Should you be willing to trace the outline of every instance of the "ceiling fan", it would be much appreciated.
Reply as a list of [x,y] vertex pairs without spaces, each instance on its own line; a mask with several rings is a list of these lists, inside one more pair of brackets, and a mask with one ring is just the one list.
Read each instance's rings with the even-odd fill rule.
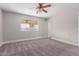
[[47,13],[49,12],[45,9],[52,6],[51,5],[51,4],[39,3],[38,4],[37,8],[36,6],[37,12],[36,11],[37,14],[43,12]]

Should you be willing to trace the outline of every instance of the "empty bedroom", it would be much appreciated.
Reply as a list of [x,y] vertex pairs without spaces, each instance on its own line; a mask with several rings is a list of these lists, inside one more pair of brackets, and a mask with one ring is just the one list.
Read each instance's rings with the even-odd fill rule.
[[79,56],[79,40],[78,36],[79,32],[78,28],[79,22],[78,23],[79,17],[79,3],[0,3],[0,56]]

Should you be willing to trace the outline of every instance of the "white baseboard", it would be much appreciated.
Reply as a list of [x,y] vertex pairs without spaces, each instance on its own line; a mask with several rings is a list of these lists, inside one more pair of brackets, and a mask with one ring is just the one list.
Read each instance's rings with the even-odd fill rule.
[[77,46],[79,47],[79,45],[72,42],[66,41],[65,40],[61,40],[60,38],[51,37],[51,39],[59,41],[65,43],[72,45]]
[[34,40],[32,39],[36,40],[35,39],[47,38],[49,37],[47,36],[39,36],[41,37],[37,37],[26,39],[22,39],[10,41],[6,41],[1,43],[0,45],[2,46],[3,44],[12,43],[23,41],[28,40]]
[[10,41],[7,41],[0,43],[0,47],[5,44],[9,43],[13,43],[22,41],[29,40],[34,40],[32,39],[36,40],[35,39],[47,38],[51,38],[51,39],[59,41],[65,43],[77,46],[79,47],[79,45],[71,42],[59,39],[54,37],[46,36],[39,36],[41,37],[37,37],[26,39],[22,39]]

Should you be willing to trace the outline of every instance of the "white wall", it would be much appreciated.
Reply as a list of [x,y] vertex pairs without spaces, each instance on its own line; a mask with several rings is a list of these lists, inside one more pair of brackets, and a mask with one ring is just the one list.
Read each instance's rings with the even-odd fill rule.
[[78,36],[78,47],[79,45],[79,11],[78,14],[78,34],[77,32]]
[[[4,21],[2,22],[4,22],[3,26],[4,30],[4,35],[3,33],[4,40],[2,41],[10,41],[24,39],[33,38],[43,36],[48,36],[48,25],[46,20],[41,18],[31,17],[32,16],[23,15],[15,13],[7,12],[4,11],[3,13],[4,19],[3,17]],[[37,19],[39,22],[39,31],[38,32],[30,31],[22,32],[20,29],[20,23],[18,22],[22,19]]]
[[52,38],[60,41],[67,42],[75,44],[78,44],[77,34],[78,24],[78,13],[76,11],[70,10],[64,10],[63,8],[63,10],[53,16],[49,19],[48,26],[49,26],[49,30],[48,33],[49,31],[49,36],[52,36]]
[[2,10],[0,8],[0,44],[2,41],[3,37],[2,34],[3,36],[2,29]]

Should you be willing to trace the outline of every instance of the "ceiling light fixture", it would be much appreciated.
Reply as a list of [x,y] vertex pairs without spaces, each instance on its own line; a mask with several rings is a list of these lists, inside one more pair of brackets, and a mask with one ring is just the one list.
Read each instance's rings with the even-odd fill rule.
[[43,13],[41,12],[47,13],[49,12],[45,9],[52,6],[51,5],[51,4],[39,3],[38,4],[37,8],[36,6],[37,12],[36,11],[37,15],[39,13]]

